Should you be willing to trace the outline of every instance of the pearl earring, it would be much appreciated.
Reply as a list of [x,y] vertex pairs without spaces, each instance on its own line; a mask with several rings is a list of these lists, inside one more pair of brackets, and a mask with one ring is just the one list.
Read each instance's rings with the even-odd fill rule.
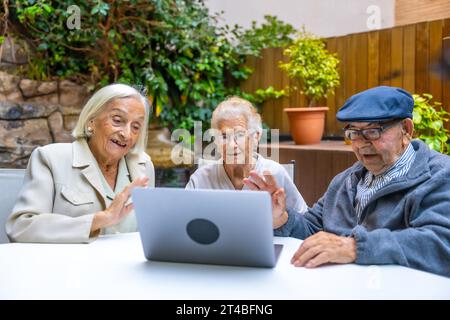
[[91,132],[91,134],[93,130],[92,127],[89,127],[87,128],[88,132]]

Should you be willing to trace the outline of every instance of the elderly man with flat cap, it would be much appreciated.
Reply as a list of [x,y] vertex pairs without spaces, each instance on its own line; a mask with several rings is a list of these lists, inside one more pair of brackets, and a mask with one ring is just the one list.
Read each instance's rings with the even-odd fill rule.
[[413,132],[412,112],[414,103],[410,94],[399,88],[381,86],[364,91],[351,97],[337,113],[337,119],[347,124],[344,129],[346,137],[352,140],[352,148],[358,160],[354,165],[336,176],[321,199],[302,215],[286,209],[284,190],[278,188],[269,173],[262,177],[253,172],[245,182],[251,189],[266,190],[272,194],[275,235],[305,239],[291,260],[294,265],[310,268],[327,263],[354,263],[366,265],[379,264],[397,264],[443,275],[450,276],[450,157],[431,150],[427,145],[419,140],[411,140]]

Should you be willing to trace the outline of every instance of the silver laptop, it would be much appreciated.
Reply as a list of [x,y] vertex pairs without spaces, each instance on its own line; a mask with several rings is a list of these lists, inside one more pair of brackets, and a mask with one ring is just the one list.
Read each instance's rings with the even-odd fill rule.
[[262,267],[274,267],[282,246],[278,245],[274,246],[273,239],[271,204],[271,199],[269,194],[265,192],[218,190],[191,190],[168,188],[137,188],[131,193],[145,257],[150,260],[247,266]]

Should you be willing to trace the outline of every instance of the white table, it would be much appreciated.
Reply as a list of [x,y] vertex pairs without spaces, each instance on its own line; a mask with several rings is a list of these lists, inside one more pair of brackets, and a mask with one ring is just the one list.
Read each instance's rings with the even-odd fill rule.
[[275,243],[282,243],[284,247],[276,267],[271,269],[176,263],[148,262],[144,257],[138,232],[111,236],[104,236],[90,244],[0,244],[0,299],[417,299],[450,299],[450,279],[432,274],[398,266],[329,265],[314,269],[296,268],[288,262],[302,241],[291,238],[275,238]]

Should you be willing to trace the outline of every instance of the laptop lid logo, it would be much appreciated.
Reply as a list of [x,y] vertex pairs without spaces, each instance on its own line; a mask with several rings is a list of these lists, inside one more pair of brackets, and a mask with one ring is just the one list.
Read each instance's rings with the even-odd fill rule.
[[194,219],[190,221],[187,225],[186,229],[187,233],[192,240],[200,244],[206,245],[211,244],[217,241],[220,235],[218,227],[212,222],[206,219],[197,218],[199,219]]

